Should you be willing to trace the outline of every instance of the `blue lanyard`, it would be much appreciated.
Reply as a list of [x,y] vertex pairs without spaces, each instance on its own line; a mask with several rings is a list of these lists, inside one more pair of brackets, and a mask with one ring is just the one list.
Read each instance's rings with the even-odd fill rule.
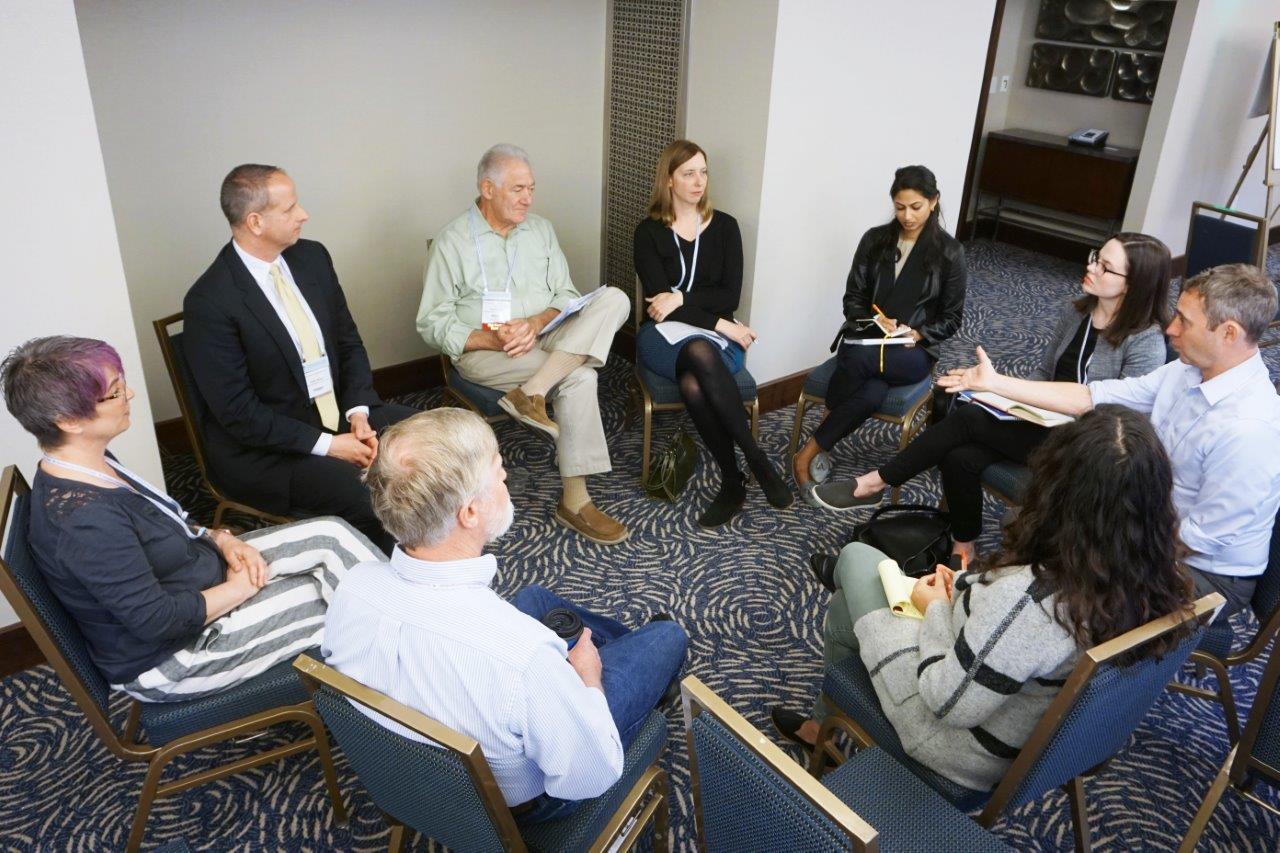
[[[123,486],[130,491],[144,498],[181,527],[189,539],[198,539],[208,531],[202,526],[194,530],[187,520],[188,514],[178,503],[161,492],[138,476],[110,458],[106,458],[105,462],[124,477]],[[46,453],[42,458],[51,464],[92,477],[118,487],[122,482],[89,468],[57,459]],[[148,491],[142,491],[132,485],[129,480],[136,482]]]
[[[701,233],[704,227],[704,223],[700,222],[695,234],[692,263],[689,273],[688,283],[683,289],[687,292],[691,290],[698,260]],[[681,266],[681,277],[677,284],[671,288],[672,292],[681,290],[685,280],[686,266],[681,245],[673,222],[672,229],[673,238],[677,248],[677,253]]]
[[[475,208],[471,207],[469,211],[468,224],[482,278],[484,293],[490,293],[489,285],[479,242],[479,237],[475,229]],[[503,292],[510,293],[512,279],[518,258],[519,246],[516,243],[514,252],[508,259],[508,269]]]

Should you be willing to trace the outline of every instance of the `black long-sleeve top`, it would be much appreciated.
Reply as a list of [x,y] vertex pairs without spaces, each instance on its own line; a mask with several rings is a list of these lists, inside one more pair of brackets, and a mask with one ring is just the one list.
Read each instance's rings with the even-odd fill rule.
[[[736,218],[717,209],[701,233],[696,272],[691,289],[682,288],[683,304],[668,315],[667,319],[714,331],[718,319],[732,320],[740,299],[743,270],[743,253],[741,235]],[[646,217],[636,228],[634,239],[634,264],[646,298],[671,291],[681,279],[681,266],[673,230],[658,220]],[[686,279],[692,264],[694,243],[677,237],[684,262]]]
[[38,468],[33,481],[29,534],[32,551],[53,593],[76,621],[87,643],[91,658],[110,684],[127,683],[194,639],[203,629],[207,610],[201,591],[225,581],[226,569],[220,552],[207,537],[190,540],[175,523],[144,498],[127,489],[102,487],[53,476]]

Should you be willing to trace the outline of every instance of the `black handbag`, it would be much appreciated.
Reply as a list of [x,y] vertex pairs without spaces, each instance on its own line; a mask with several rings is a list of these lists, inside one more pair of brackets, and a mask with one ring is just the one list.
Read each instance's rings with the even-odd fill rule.
[[854,528],[853,540],[865,543],[881,551],[896,561],[906,576],[917,577],[931,573],[937,564],[947,565],[953,544],[948,514],[934,506],[905,504],[880,507],[868,520]]
[[643,484],[646,492],[650,497],[662,499],[674,503],[691,478],[696,466],[697,452],[693,438],[682,427],[653,460],[647,478]]

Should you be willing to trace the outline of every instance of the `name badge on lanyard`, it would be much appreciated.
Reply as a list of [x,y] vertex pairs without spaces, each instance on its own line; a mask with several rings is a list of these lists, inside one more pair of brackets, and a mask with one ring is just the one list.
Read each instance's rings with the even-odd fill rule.
[[673,239],[677,248],[677,253],[681,266],[681,277],[675,286],[671,288],[672,292],[683,290],[687,292],[691,290],[696,270],[700,245],[700,238],[704,225],[700,222],[695,233],[691,267],[688,271],[688,281],[685,285],[686,266],[680,242],[673,223],[672,228]]
[[519,245],[515,244],[515,252],[508,256],[508,271],[502,290],[491,290],[489,283],[475,226],[475,212],[473,207],[469,212],[469,227],[483,284],[481,312],[481,325],[484,330],[494,330],[512,320],[512,301],[511,284],[518,259]]
[[333,383],[329,365],[329,357],[325,354],[314,359],[303,363],[304,377],[306,381],[309,397],[313,400],[333,392]]

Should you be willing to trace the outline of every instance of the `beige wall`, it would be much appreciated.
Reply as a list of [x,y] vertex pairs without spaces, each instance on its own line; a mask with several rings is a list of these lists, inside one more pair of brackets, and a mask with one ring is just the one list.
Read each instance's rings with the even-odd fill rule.
[[[0,158],[5,165],[6,185],[0,196],[0,251],[6,259],[0,319],[0,349],[5,353],[24,340],[41,335],[68,334],[106,339],[120,351],[128,378],[141,376],[141,363],[133,327],[74,11],[70,0],[5,0],[0,8]],[[133,427],[112,445],[119,457],[151,482],[163,483],[146,390],[139,385],[132,406]],[[0,414],[0,466],[17,463],[29,481],[33,474],[38,451],[34,441],[6,411]],[[0,597],[0,627],[17,621],[12,609]]]
[[742,232],[744,253],[744,279],[738,317],[750,323],[754,265],[770,103],[774,46],[779,0],[739,0],[730,4],[720,0],[693,0],[689,31],[686,135],[708,151],[711,198],[715,206],[737,218]]
[[[865,230],[892,218],[888,189],[897,166],[924,163],[937,174],[950,229],[956,221],[982,80],[995,0],[960,3],[944,0],[877,4],[873,17],[865,5],[829,0],[780,0],[778,10],[750,321],[760,336],[748,359],[753,375],[762,383],[815,366],[829,356],[827,347],[840,322],[840,301],[854,249]],[[929,45],[927,60],[903,62],[903,45]]]
[[[1175,255],[1184,252],[1191,204],[1196,200],[1224,204],[1249,152],[1265,125],[1266,118],[1248,118],[1270,43],[1272,26],[1280,17],[1280,0],[1257,0],[1245,3],[1232,0],[1179,0],[1171,42],[1176,39],[1180,59],[1176,67],[1163,69],[1125,224],[1162,238]],[[1234,207],[1257,214],[1264,214],[1265,187],[1261,184],[1264,155],[1259,156]]]
[[229,236],[216,202],[219,183],[230,167],[245,160],[278,164],[292,173],[311,218],[303,233],[328,245],[375,367],[403,362],[429,353],[414,329],[426,240],[474,198],[474,165],[485,147],[500,140],[521,144],[533,157],[539,188],[536,210],[554,222],[579,288],[595,288],[599,270],[606,4],[595,0],[544,0],[540,2],[376,0],[312,0],[305,4],[231,0],[215,3],[147,3],[82,0],[76,6],[130,294],[141,335],[144,365],[158,418],[176,417],[177,411],[149,321],[180,309],[183,294]]

